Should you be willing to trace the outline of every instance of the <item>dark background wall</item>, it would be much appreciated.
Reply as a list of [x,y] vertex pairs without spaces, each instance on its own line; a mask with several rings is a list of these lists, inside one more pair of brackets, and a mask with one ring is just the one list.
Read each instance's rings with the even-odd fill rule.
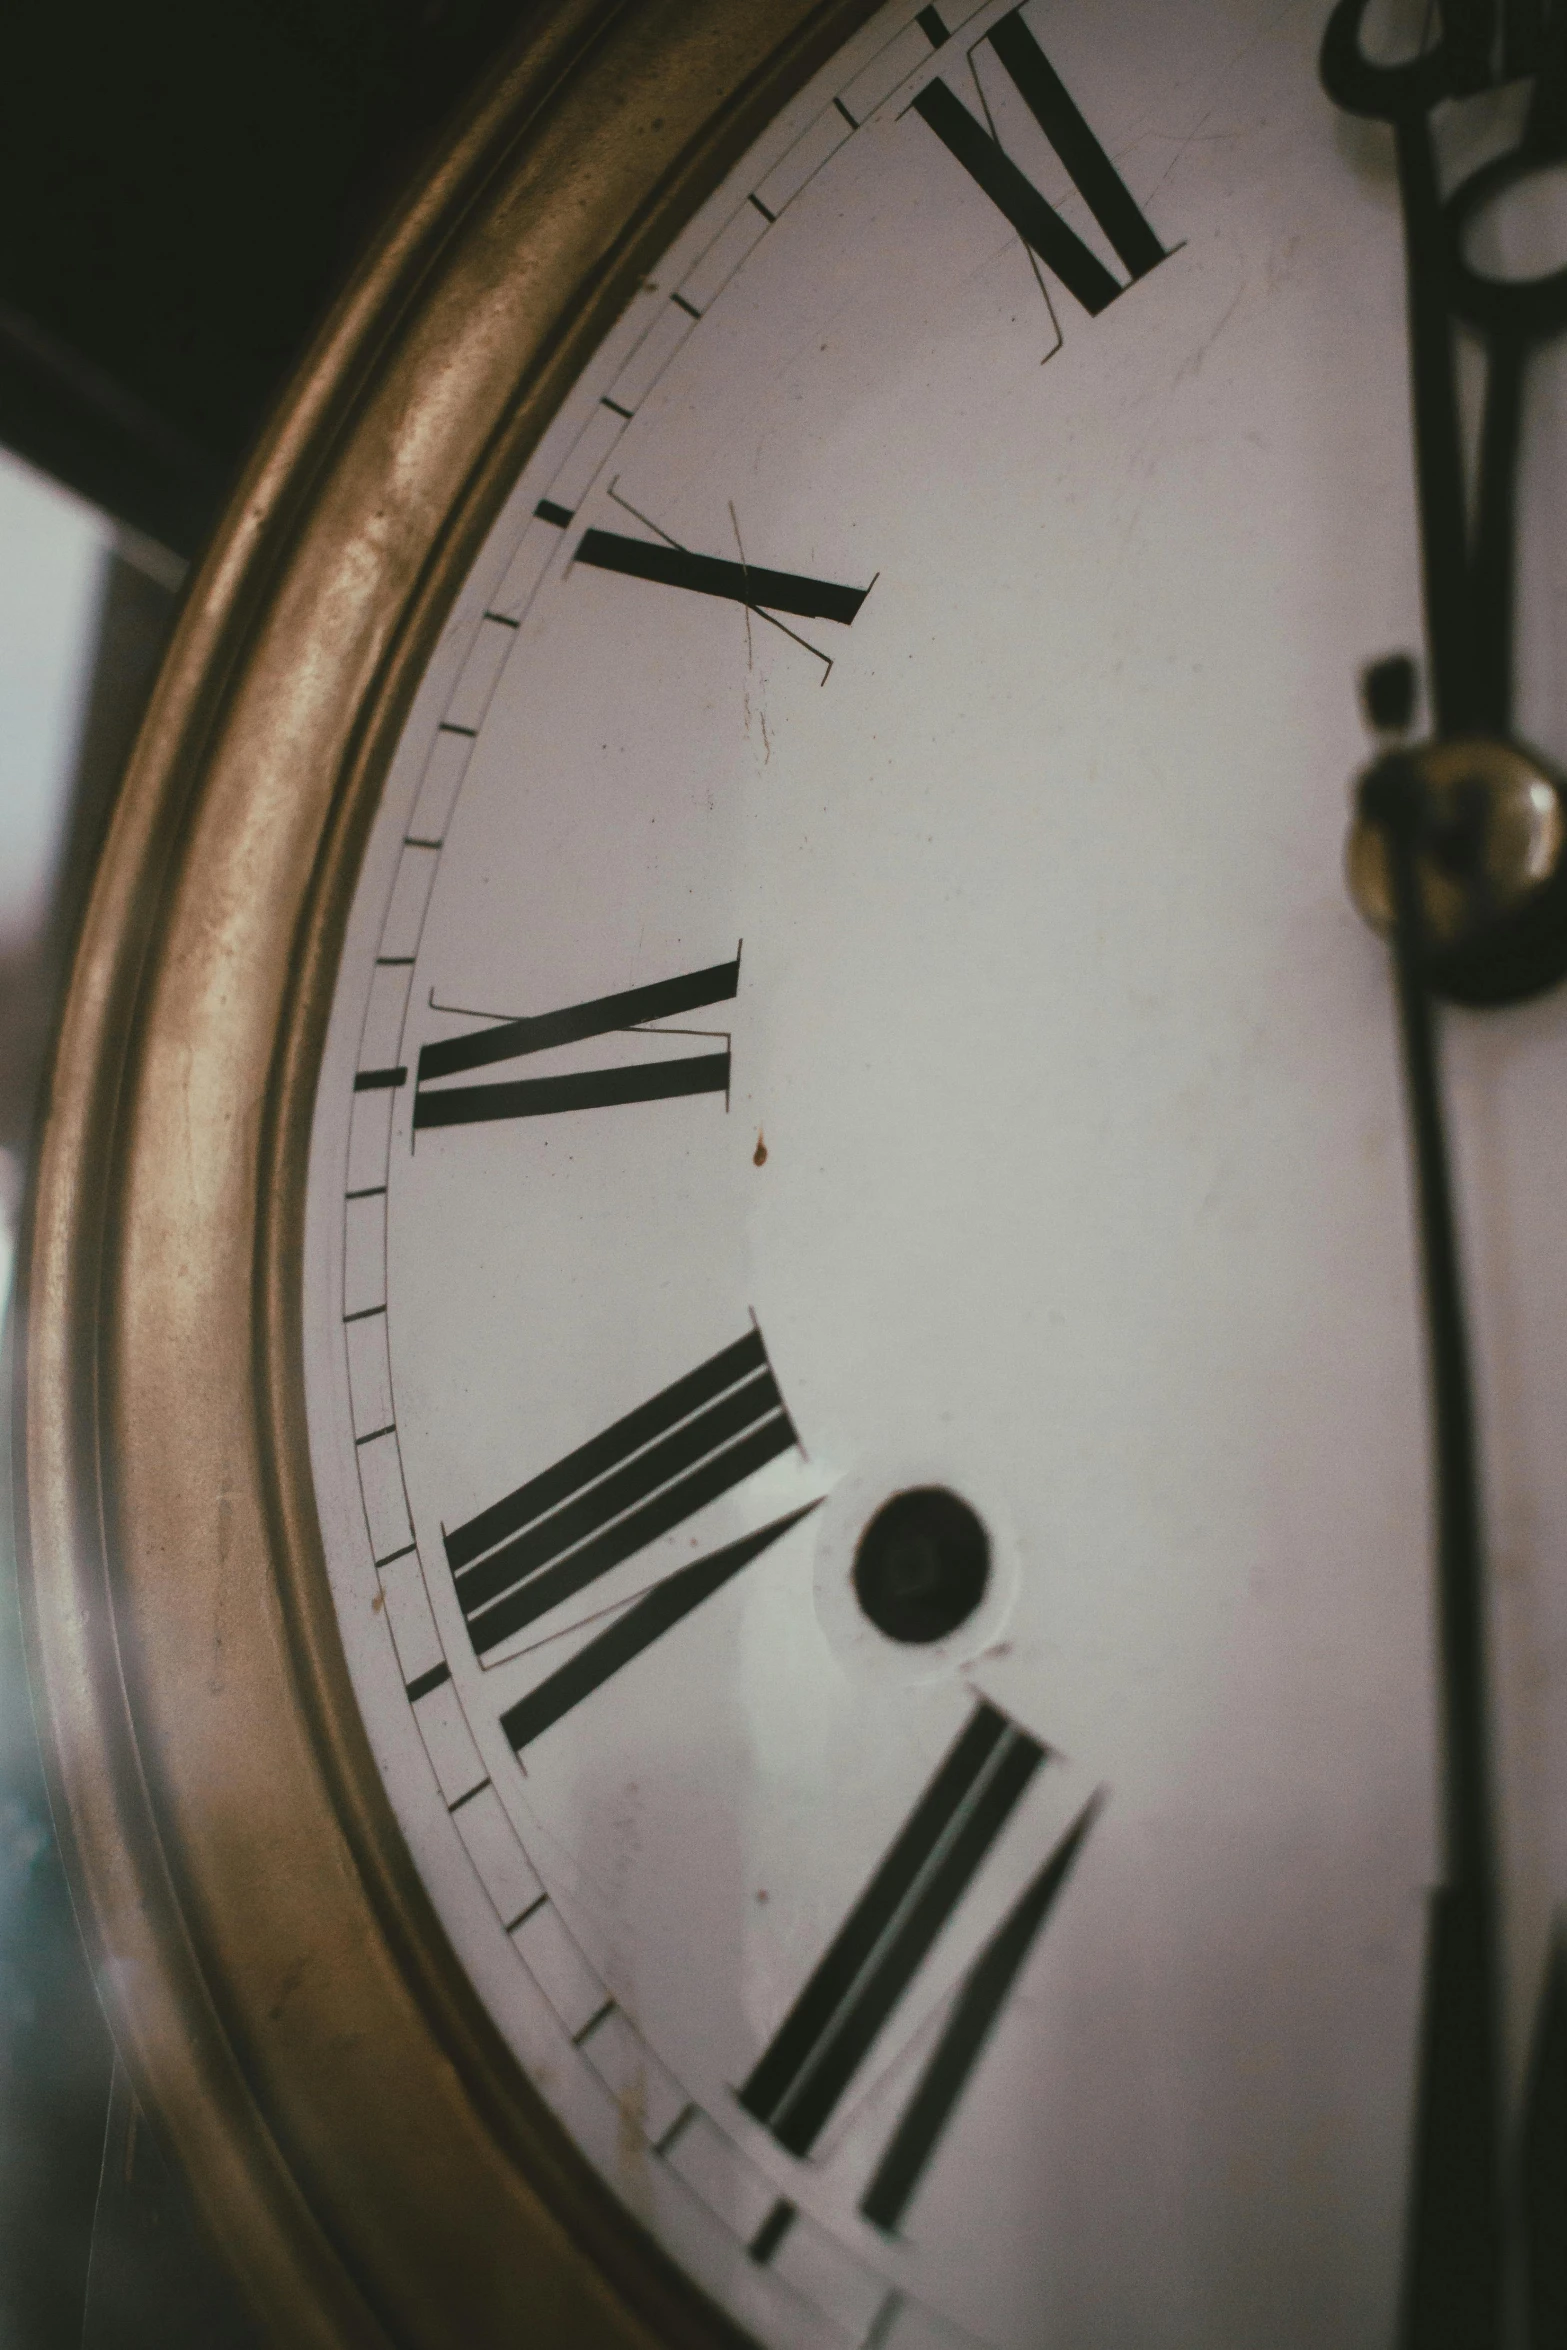
[[[0,16],[0,443],[153,543],[108,556],[86,677],[65,840],[50,911],[30,934],[0,942],[0,1145],[24,1165],[56,1001],[101,831],[177,606],[180,563],[199,556],[247,450],[356,255],[453,110],[516,29],[526,0],[16,0]],[[221,2251],[197,2240],[182,2185],[116,2066],[70,1906],[33,1735],[20,1642],[3,1440],[0,1444],[0,2350],[250,2350],[252,2332],[223,2273]]]
[[451,108],[519,19],[518,0],[84,0],[18,0],[0,32],[0,440],[184,556],[199,547],[239,459],[354,253]]

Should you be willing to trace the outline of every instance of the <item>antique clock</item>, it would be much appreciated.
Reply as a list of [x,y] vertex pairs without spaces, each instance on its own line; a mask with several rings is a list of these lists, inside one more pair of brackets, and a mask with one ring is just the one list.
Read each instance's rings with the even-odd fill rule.
[[37,1177],[23,1328],[31,1634],[61,1820],[115,2032],[261,2322],[287,2344],[926,2350],[1355,2344],[1541,2350],[1567,2339],[1567,1281],[1559,1168],[1567,1053],[1560,763],[1567,736],[1567,12],[1457,0],[569,0],[538,13],[350,289],[260,451],[195,587],[120,801],[70,983]]

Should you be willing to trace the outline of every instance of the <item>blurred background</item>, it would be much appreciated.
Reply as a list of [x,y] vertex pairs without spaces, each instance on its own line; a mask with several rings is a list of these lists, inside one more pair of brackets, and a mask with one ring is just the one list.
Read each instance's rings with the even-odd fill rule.
[[[184,590],[248,451],[357,255],[470,88],[516,31],[527,0],[221,0],[17,0],[0,23],[0,1302],[7,1298],[52,1025],[105,820]],[[182,2185],[117,2068],[74,1919],[43,1784],[21,1650],[7,1452],[0,1443],[0,1983],[0,2350],[250,2350],[254,2337],[214,2254],[195,2236]],[[10,1424],[8,1355],[0,1403]]]

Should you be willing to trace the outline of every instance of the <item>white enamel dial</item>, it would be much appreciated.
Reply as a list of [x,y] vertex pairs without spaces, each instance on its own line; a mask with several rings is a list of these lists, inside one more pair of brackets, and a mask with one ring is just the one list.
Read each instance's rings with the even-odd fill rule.
[[[1261,2347],[1392,2341],[1438,1783],[1421,1328],[1387,955],[1354,916],[1340,879],[1347,785],[1367,756],[1354,682],[1367,658],[1422,641],[1398,211],[1388,142],[1336,114],[1317,80],[1322,0],[893,2],[771,128],[642,290],[549,430],[481,554],[414,704],[364,861],[315,1114],[305,1291],[313,1465],[334,1593],[360,1707],[409,1846],[460,1959],[518,2058],[625,2205],[763,2345]],[[1486,1446],[1514,2079],[1566,1865],[1566,1274],[1556,1162],[1567,1006],[1560,996],[1453,1028],[1449,1059]],[[892,1496],[933,1487],[959,1497],[989,1539],[984,1592],[936,1639],[891,1639],[855,1595],[856,1545]],[[1547,373],[1528,421],[1519,725],[1562,755],[1560,484]],[[981,178],[995,153],[1065,234],[1043,257]],[[1063,90],[1123,193],[1118,213],[1070,143]]]

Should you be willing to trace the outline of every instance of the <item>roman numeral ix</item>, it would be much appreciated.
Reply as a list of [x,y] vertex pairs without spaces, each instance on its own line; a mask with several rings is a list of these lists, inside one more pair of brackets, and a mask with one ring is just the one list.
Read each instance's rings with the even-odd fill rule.
[[[475,1650],[480,1657],[669,1532],[798,1442],[756,1329],[444,1537],[446,1554]],[[797,1510],[662,1581],[504,1717],[507,1732],[518,1751],[780,1537],[805,1511]]]
[[477,1032],[424,1045],[419,1054],[413,1124],[417,1129],[546,1115],[704,1093],[728,1094],[731,1054],[726,1040],[720,1049],[576,1073],[464,1086],[440,1086],[438,1080],[606,1034],[638,1031],[657,1021],[736,997],[741,958],[730,962],[544,1014],[498,1022]]
[[[1018,12],[998,21],[986,38],[1134,283],[1168,255]],[[913,107],[1034,252],[1091,315],[1098,315],[1126,289],[1045,199],[952,90],[938,78],[913,99]],[[929,38],[944,30],[929,9],[920,16]]]

